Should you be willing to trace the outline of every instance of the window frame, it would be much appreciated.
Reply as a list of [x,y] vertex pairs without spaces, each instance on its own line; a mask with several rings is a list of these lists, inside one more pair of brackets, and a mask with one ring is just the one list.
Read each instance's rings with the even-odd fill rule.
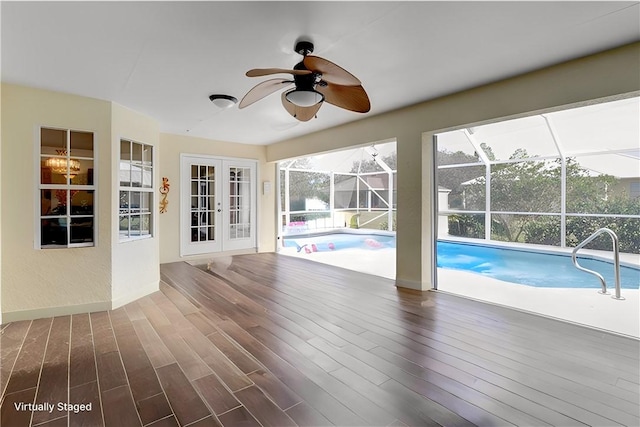
[[[121,243],[150,239],[155,237],[154,227],[156,218],[154,212],[155,194],[154,190],[155,182],[154,176],[156,155],[155,148],[152,144],[147,144],[130,138],[120,137],[119,142],[117,166],[116,172],[118,181],[117,222],[118,241]],[[142,223],[142,216],[148,216],[148,233],[144,234],[132,235],[132,223],[131,218],[135,216],[140,216],[138,228]],[[148,211],[143,210],[145,207],[131,208],[132,193],[140,193],[140,205],[143,199],[142,194],[148,194],[149,200]],[[124,162],[128,162],[130,168],[129,185],[124,187],[120,178],[121,167]],[[134,167],[138,167],[142,172],[140,178],[140,186],[134,186],[134,180],[130,177]],[[134,149],[134,145],[140,145],[142,157],[140,163],[136,163],[133,157]],[[123,235],[120,228],[122,217],[128,217],[127,224],[127,235]],[[122,154],[122,147],[124,143],[129,143],[129,159],[123,159]],[[126,210],[121,207],[121,198],[123,192],[129,193],[127,197],[128,201]],[[151,158],[149,162],[145,163],[145,148],[150,149],[151,154]],[[145,187],[145,171],[148,171],[150,182],[149,186]]]
[[[34,250],[66,249],[93,247],[98,246],[98,199],[97,195],[98,159],[96,146],[97,134],[94,130],[90,130],[55,126],[37,125],[34,130],[35,135],[34,139],[35,143],[34,168],[36,184],[35,199]],[[72,184],[69,178],[64,184],[42,183],[42,161],[46,158],[51,158],[52,154],[43,154],[42,149],[42,132],[45,130],[64,131],[66,135],[66,159],[89,160],[93,162],[92,173],[92,184]],[[47,190],[53,191],[60,190],[67,191],[65,206],[71,206],[72,191],[87,191],[92,192],[93,198],[92,215],[73,215],[69,207],[65,215],[42,215],[42,192]],[[61,218],[66,219],[67,223],[66,231],[67,235],[67,244],[42,245],[42,220],[49,218],[56,219]],[[92,242],[71,243],[71,225],[73,218],[92,218]],[[71,132],[86,133],[92,134],[92,157],[80,156],[72,156],[71,147]]]

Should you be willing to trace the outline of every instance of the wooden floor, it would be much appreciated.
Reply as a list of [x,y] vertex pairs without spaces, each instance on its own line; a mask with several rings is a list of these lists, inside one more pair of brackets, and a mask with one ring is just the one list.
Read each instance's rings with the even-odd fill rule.
[[[639,389],[639,341],[431,291],[422,295],[398,291],[389,280],[276,254],[258,254],[219,259],[208,272],[184,263],[162,265],[162,290],[117,310],[12,323],[2,326],[0,389],[2,393],[1,424],[5,426],[252,426],[405,426],[584,425],[597,426],[640,426]],[[21,408],[19,404],[54,404],[53,410]],[[76,405],[61,409],[58,402]]]

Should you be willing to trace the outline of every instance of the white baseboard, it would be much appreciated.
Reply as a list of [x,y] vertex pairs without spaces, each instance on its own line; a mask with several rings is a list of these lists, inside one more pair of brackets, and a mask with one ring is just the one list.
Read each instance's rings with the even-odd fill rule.
[[159,290],[159,281],[136,289],[112,301],[99,302],[75,305],[54,307],[49,307],[9,312],[3,312],[1,317],[3,324],[18,321],[69,315],[102,311],[105,311],[118,308],[129,303]]
[[32,320],[36,319],[84,313],[101,311],[105,311],[111,309],[111,302],[107,301],[103,302],[99,302],[75,305],[55,307],[48,307],[2,313],[2,322],[7,323],[25,320]]
[[111,309],[116,309],[127,304],[150,294],[154,292],[159,291],[159,281],[155,281],[144,286],[138,287],[132,291],[118,297],[112,300]]

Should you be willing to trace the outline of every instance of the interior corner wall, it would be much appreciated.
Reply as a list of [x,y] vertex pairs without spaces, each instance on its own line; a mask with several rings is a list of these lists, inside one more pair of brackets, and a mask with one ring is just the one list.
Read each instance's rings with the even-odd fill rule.
[[[84,312],[110,308],[111,294],[111,224],[109,220],[111,209],[110,155],[111,135],[110,121],[111,109],[109,102],[3,83],[1,92],[2,128],[1,184],[2,204],[1,227],[2,241],[2,310],[4,322],[78,312]],[[38,222],[37,189],[40,174],[36,166],[39,153],[37,145],[39,129],[43,126],[82,130],[94,132],[96,189],[97,195],[95,202],[97,226],[95,247],[35,250],[36,227]]]
[[[322,131],[267,146],[267,161],[275,161],[384,140],[397,138],[398,170],[396,284],[403,287],[424,290],[432,288],[434,275],[431,250],[435,236],[432,231],[432,182],[422,171],[432,160],[432,136],[440,131],[496,121],[582,105],[597,100],[629,95],[640,91],[640,42],[624,46],[529,73],[387,113],[380,114]],[[371,102],[375,107],[375,97]]]
[[120,147],[120,139],[127,139],[154,146],[154,150],[153,193],[152,203],[153,217],[153,238],[120,242],[118,233],[119,225],[118,207],[119,203],[119,176],[115,172],[111,178],[111,205],[114,206],[108,217],[113,231],[111,235],[112,279],[112,307],[116,308],[158,290],[160,278],[159,265],[159,250],[161,238],[157,224],[159,215],[158,203],[159,199],[158,189],[160,185],[159,164],[159,125],[155,120],[112,102],[111,107],[111,171],[119,171]]
[[[215,157],[228,157],[258,160],[257,205],[258,252],[275,252],[276,227],[276,198],[275,189],[276,167],[275,163],[266,163],[266,146],[252,145],[218,141],[201,138],[161,133],[160,138],[160,155],[159,172],[161,177],[167,177],[171,186],[167,199],[169,203],[167,207],[167,212],[159,215],[159,223],[161,239],[160,258],[161,263],[196,260],[221,254],[206,254],[188,257],[180,257],[180,154],[194,154],[207,155]],[[270,194],[264,194],[262,190],[262,184],[266,181],[272,182]]]

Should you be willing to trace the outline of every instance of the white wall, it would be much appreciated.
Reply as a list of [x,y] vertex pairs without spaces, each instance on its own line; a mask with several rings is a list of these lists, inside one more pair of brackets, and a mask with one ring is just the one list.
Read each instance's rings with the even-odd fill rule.
[[502,81],[391,112],[374,116],[323,131],[267,146],[267,161],[275,161],[384,140],[397,138],[398,168],[397,259],[396,263],[397,285],[422,290],[432,288],[432,250],[434,237],[431,230],[431,194],[432,142],[434,134],[444,130],[475,125],[579,105],[599,99],[635,93],[640,90],[640,43],[632,44]]
[[120,139],[127,139],[154,146],[153,202],[152,206],[153,214],[153,237],[149,239],[120,242],[118,233],[119,225],[118,210],[119,202],[119,177],[117,173],[113,173],[111,177],[111,203],[113,207],[110,213],[111,226],[113,231],[111,235],[112,257],[112,300],[114,308],[118,307],[159,289],[160,274],[159,269],[159,250],[161,238],[157,224],[160,215],[158,207],[159,195],[158,190],[160,182],[159,173],[159,127],[156,121],[120,105],[112,104],[111,130],[112,135],[111,148],[111,171],[119,171],[120,147]]

